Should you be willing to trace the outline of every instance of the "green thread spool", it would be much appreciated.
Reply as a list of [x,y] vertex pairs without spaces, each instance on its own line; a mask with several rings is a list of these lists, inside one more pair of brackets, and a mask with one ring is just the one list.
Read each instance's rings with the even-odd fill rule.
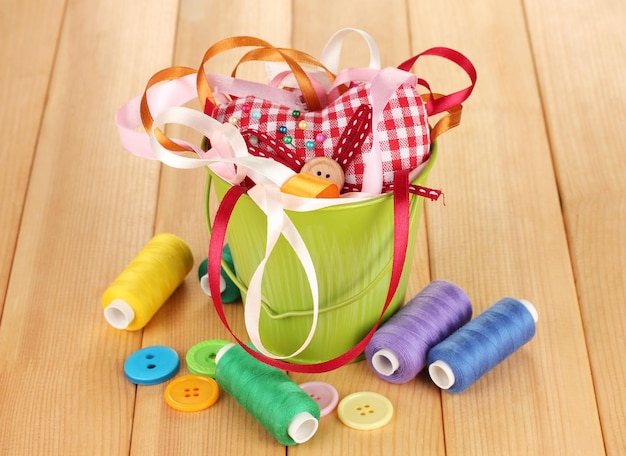
[[221,349],[216,355],[216,379],[220,387],[227,392],[282,444],[290,446],[308,441],[317,432],[320,416],[320,410],[317,403],[282,371],[262,363],[251,356],[239,345],[229,344]]
[[[220,273],[220,278],[221,298],[223,303],[233,303],[242,297],[239,289],[222,266]],[[211,294],[208,283],[208,259],[204,259],[198,267],[198,278],[202,289],[206,295],[211,296]],[[225,243],[222,254],[222,260],[235,275],[235,269],[229,245]]]
[[175,290],[182,282],[193,266],[193,255],[188,245],[175,235],[167,233],[155,235],[142,250],[108,288],[104,293],[102,299],[102,305],[106,321],[117,329],[138,330],[144,327]]

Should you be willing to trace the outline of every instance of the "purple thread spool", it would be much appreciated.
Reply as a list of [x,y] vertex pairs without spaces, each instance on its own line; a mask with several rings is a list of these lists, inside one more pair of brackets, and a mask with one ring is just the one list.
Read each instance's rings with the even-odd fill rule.
[[410,381],[425,367],[428,351],[471,319],[472,311],[470,300],[462,289],[449,281],[433,281],[386,322],[375,334],[365,350],[366,358],[370,366],[379,377],[389,382],[398,384]]

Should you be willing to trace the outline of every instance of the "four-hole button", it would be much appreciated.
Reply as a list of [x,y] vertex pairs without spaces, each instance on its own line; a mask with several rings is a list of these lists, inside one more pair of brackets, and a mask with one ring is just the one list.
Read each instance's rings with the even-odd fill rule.
[[379,428],[389,423],[393,415],[393,405],[385,396],[372,392],[357,392],[347,396],[339,403],[338,410],[338,416],[342,423],[349,427],[360,430],[371,430]]

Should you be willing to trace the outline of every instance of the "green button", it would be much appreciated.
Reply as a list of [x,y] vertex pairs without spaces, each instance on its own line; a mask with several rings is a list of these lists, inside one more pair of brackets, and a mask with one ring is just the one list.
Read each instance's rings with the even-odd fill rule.
[[206,340],[195,345],[186,353],[186,363],[189,371],[194,374],[207,376],[215,379],[216,366],[215,357],[218,351],[224,346],[231,343],[230,341],[215,339],[217,340]]

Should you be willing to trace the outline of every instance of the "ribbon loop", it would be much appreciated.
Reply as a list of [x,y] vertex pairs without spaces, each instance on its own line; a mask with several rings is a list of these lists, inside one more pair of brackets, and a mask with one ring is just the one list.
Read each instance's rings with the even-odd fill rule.
[[197,73],[197,86],[200,102],[204,105],[207,100],[216,100],[204,70],[205,64],[212,58],[218,54],[229,50],[241,47],[257,47],[246,53],[235,67],[231,77],[235,77],[237,69],[241,63],[255,60],[276,61],[282,61],[287,64],[295,77],[307,106],[310,111],[319,110],[322,106],[317,93],[307,73],[301,66],[299,62],[315,66],[324,70],[331,81],[334,80],[334,74],[327,69],[315,58],[303,52],[289,49],[277,48],[265,41],[254,37],[240,36],[225,39],[211,46],[206,52]]
[[463,69],[470,79],[471,83],[468,87],[448,95],[437,98],[431,98],[426,102],[427,110],[429,116],[453,109],[463,103],[471,95],[477,79],[477,72],[470,60],[458,51],[445,47],[433,47],[409,59],[398,66],[399,69],[409,72],[420,57],[427,56],[431,56],[442,57],[451,61]]

